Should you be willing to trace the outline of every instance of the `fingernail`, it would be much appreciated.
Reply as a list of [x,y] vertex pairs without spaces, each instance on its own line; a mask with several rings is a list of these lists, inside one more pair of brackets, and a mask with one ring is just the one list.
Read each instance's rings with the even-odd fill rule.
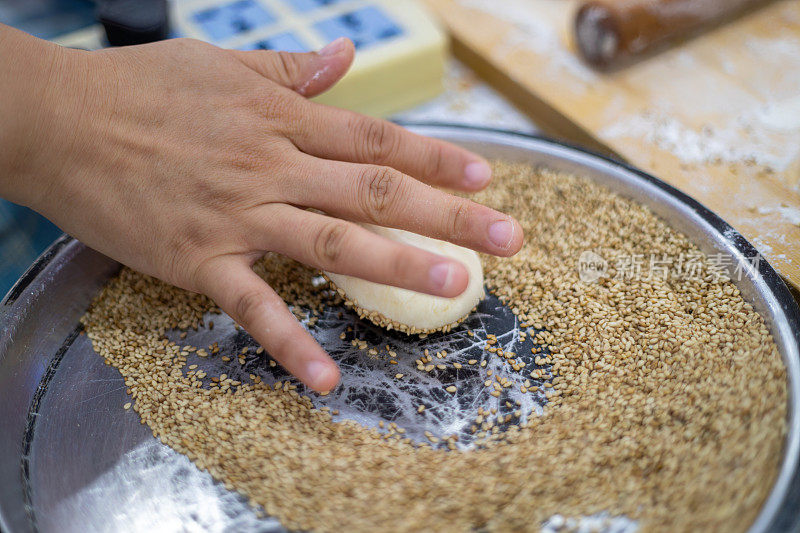
[[475,161],[466,165],[464,172],[464,184],[470,187],[478,188],[484,186],[491,179],[491,167],[486,163],[482,161]]
[[514,236],[514,227],[512,223],[506,220],[500,220],[492,223],[489,227],[488,232],[489,238],[497,247],[505,248],[509,246]]
[[307,364],[306,371],[306,376],[307,384],[316,390],[324,391],[327,390],[326,384],[329,382],[333,372],[334,372],[330,365],[319,361],[312,361]]
[[327,57],[336,55],[343,51],[346,47],[346,37],[340,37],[328,44],[316,53],[320,56]]
[[432,266],[429,271],[429,277],[432,289],[444,290],[452,282],[453,276],[453,265],[450,263],[439,263]]

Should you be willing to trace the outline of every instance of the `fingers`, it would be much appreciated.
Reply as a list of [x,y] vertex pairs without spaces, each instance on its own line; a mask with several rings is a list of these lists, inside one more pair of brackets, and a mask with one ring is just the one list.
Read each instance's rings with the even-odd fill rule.
[[[389,240],[355,224],[282,204],[269,204],[262,209],[257,224],[262,241],[253,244],[259,248],[272,250],[319,269],[352,276],[378,283],[386,284],[443,297],[454,297],[462,293],[468,285],[469,277],[467,270],[461,263],[414,247]],[[270,228],[279,228],[279,231],[266,231]]]
[[501,256],[512,256],[521,248],[523,237],[521,226],[512,217],[466,199],[454,196],[424,184],[391,168],[372,165],[363,165],[305,157],[300,164],[300,181],[283,191],[288,203],[316,208],[339,218],[401,229],[447,241],[479,251]]
[[322,158],[392,167],[427,183],[459,190],[474,191],[484,188],[491,180],[491,169],[484,159],[466,150],[446,142],[416,135],[401,127],[386,121],[343,110],[308,102],[308,108],[291,138],[303,152]]
[[340,375],[337,365],[292,315],[281,298],[254,272],[243,258],[223,257],[204,264],[198,273],[199,289],[210,297],[261,344],[269,354],[289,372],[311,388],[319,392],[329,391],[338,383]]
[[280,51],[243,51],[231,50],[243,63],[263,76],[304,96],[311,97],[326,91],[346,73],[353,61],[355,50],[351,40],[340,37],[315,53],[292,53]]

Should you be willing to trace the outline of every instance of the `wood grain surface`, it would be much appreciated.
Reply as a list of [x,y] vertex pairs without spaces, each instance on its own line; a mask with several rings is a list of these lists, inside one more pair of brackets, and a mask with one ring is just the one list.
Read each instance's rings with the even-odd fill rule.
[[571,29],[577,4],[574,0],[425,0],[451,33],[455,53],[508,96],[550,134],[616,155],[683,190],[724,218],[754,244],[794,287],[800,287],[800,1],[778,1],[671,49],[609,74],[595,71],[581,62],[575,53]]

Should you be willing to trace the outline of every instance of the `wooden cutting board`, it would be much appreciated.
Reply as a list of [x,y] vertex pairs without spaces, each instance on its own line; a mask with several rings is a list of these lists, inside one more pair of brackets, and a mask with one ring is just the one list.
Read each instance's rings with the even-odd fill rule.
[[745,236],[795,288],[800,287],[800,1],[776,2],[690,41],[614,73],[598,73],[582,63],[575,53],[571,29],[576,0],[425,0],[451,32],[455,54],[468,63],[525,111],[548,133],[616,155],[674,185],[719,214]]

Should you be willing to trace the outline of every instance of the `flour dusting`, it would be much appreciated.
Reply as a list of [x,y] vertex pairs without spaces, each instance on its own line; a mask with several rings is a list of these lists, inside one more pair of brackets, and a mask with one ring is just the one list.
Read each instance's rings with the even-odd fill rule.
[[771,207],[764,207],[762,206],[757,209],[758,214],[778,214],[791,224],[800,226],[800,208],[787,206]]
[[800,93],[798,95],[781,101],[768,103],[763,108],[759,110],[758,116],[762,124],[773,130],[780,131],[796,131],[800,130]]
[[641,138],[663,150],[671,153],[683,162],[691,164],[748,163],[757,164],[774,171],[786,171],[800,155],[800,144],[792,143],[776,144],[774,136],[768,134],[755,126],[759,112],[744,114],[722,125],[707,125],[698,130],[685,124],[675,117],[666,113],[646,110],[638,114],[625,117],[600,131],[600,136],[605,139],[630,138]]
[[[530,0],[509,0],[499,3],[482,0],[457,0],[460,5],[467,8],[482,11],[513,26],[515,31],[510,32],[506,35],[502,47],[495,53],[500,56],[510,54],[518,50],[530,50],[539,54],[546,54],[552,60],[547,64],[541,64],[540,68],[555,68],[565,70],[578,79],[569,80],[584,82],[585,86],[600,79],[598,74],[581,62],[574,51],[569,49],[565,38],[567,31],[560,32],[560,28],[567,28],[571,20],[572,10],[566,10],[561,0],[551,0],[544,2],[537,2],[534,7]],[[552,24],[553,16],[542,16],[542,10],[552,11],[563,24],[559,25]]]

